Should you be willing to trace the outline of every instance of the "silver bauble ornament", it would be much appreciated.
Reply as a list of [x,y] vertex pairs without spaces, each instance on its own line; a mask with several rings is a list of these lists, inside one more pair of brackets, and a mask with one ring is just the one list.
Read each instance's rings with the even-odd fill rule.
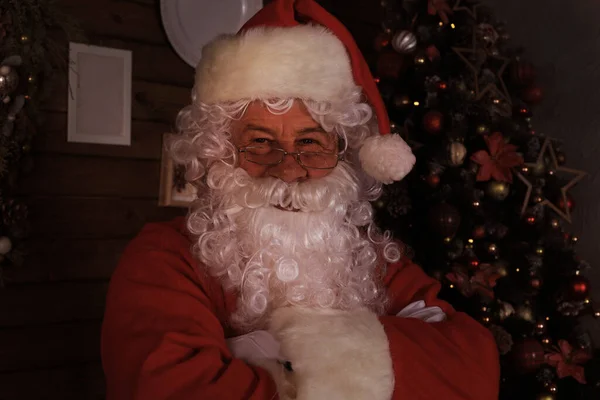
[[0,74],[0,96],[4,97],[10,94],[18,87],[19,81],[19,77],[17,73],[14,69],[10,68],[7,74]]
[[392,47],[398,52],[402,54],[408,54],[413,52],[417,47],[417,40],[416,36],[411,31],[404,30],[395,34],[392,40]]
[[463,143],[457,142],[451,142],[448,146],[448,158],[450,166],[457,166],[462,165],[464,161],[467,153],[467,150]]
[[7,237],[6,236],[2,236],[1,238],[0,236],[0,253],[1,255],[5,255],[9,253],[10,252],[12,248],[12,244],[11,240]]

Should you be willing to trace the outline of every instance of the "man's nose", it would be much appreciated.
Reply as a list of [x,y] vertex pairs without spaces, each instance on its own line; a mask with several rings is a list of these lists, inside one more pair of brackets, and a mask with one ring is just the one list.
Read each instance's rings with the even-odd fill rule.
[[270,175],[279,179],[287,183],[290,183],[303,180],[307,178],[308,174],[307,170],[300,165],[297,160],[295,155],[290,154],[286,154],[283,161],[279,164],[271,168]]

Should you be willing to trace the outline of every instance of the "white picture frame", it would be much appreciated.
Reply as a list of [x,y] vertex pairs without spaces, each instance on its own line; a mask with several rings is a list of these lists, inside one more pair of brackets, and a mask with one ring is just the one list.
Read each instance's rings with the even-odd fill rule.
[[68,125],[67,142],[73,142],[131,146],[132,55],[130,50],[110,48],[70,42],[69,47],[69,56]]

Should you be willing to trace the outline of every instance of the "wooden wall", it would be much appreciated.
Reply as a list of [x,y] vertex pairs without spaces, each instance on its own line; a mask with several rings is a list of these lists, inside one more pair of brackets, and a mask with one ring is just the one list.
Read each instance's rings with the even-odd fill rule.
[[[91,400],[104,398],[104,383],[99,354],[100,330],[106,291],[111,274],[124,247],[146,222],[169,219],[184,212],[179,209],[157,207],[162,133],[171,129],[177,111],[189,101],[193,72],[170,48],[161,25],[158,0],[58,0],[64,9],[80,21],[91,44],[127,49],[133,51],[132,142],[131,147],[66,143],[67,109],[67,83],[65,74],[47,106],[45,130],[35,145],[35,170],[24,179],[21,194],[29,204],[33,231],[26,265],[8,276],[8,286],[0,291],[0,400],[31,399]],[[362,48],[368,51],[379,28],[379,0],[322,0],[322,4],[347,24]]]
[[6,289],[0,290],[0,399],[100,399],[104,397],[103,376],[99,361],[100,327],[108,282],[122,249],[147,221],[168,219],[183,212],[179,209],[157,207],[160,170],[161,135],[171,129],[177,111],[188,102],[194,70],[185,64],[170,47],[162,29],[157,1],[59,0],[59,5],[81,22],[91,44],[132,50],[133,63],[132,143],[131,147],[66,143],[67,105],[66,73],[47,105],[45,130],[35,145],[35,170],[23,180],[21,192],[29,205],[33,228],[27,264],[11,276]]

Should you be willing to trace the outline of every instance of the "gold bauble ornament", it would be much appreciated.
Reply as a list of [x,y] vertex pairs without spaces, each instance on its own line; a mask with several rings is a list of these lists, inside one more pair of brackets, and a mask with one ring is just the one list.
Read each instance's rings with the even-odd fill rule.
[[510,193],[510,184],[506,182],[496,181],[490,181],[487,186],[486,191],[487,195],[493,199],[499,201],[505,200]]
[[534,320],[532,308],[527,305],[521,305],[516,308],[516,315],[520,318],[526,321],[531,322]]
[[529,169],[531,171],[532,175],[539,177],[543,176],[547,172],[546,165],[544,162],[538,162],[531,166]]
[[9,69],[4,69],[3,73],[0,74],[0,97],[6,96],[10,94],[17,89],[19,82],[19,77],[16,71],[12,68],[7,68]]
[[4,236],[3,236],[1,237],[0,238],[0,254],[5,255],[9,253],[12,249],[12,242],[8,237]]
[[457,142],[451,142],[448,146],[448,157],[450,165],[457,166],[461,165],[464,161],[467,153],[467,150],[463,143]]
[[536,396],[536,400],[556,400],[556,398],[554,394],[549,392],[544,391]]

